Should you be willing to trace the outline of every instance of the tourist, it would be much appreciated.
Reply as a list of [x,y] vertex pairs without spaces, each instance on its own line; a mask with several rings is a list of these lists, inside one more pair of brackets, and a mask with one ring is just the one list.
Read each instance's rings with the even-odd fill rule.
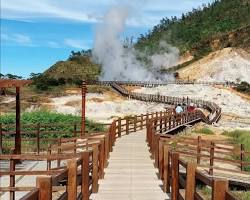
[[183,112],[183,109],[180,104],[178,104],[175,109],[175,112],[178,114]]

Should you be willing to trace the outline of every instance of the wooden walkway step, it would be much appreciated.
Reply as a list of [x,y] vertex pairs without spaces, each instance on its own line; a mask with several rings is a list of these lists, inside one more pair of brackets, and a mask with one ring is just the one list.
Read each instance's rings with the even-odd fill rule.
[[142,130],[135,133],[128,135],[123,136],[117,140],[112,153],[110,155],[109,164],[105,171],[105,178],[99,181],[99,193],[90,195],[92,200],[160,200],[165,200],[169,199],[168,195],[163,192],[161,188],[163,182],[157,178],[157,170],[153,164],[153,160],[150,159],[150,155],[147,144],[145,141],[146,135],[146,130]]

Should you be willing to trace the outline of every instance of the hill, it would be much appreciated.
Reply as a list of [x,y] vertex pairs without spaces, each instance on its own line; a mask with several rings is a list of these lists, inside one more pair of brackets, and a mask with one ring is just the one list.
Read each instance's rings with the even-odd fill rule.
[[43,75],[49,77],[49,78],[60,79],[64,78],[66,82],[71,82],[74,80],[79,80],[77,79],[84,80],[82,79],[89,80],[96,80],[100,74],[101,72],[101,67],[98,65],[94,64],[91,60],[91,51],[86,51],[76,52],[72,51],[70,57],[65,61],[60,61],[56,63],[43,73]]
[[[159,24],[146,34],[140,36],[135,46],[139,50],[147,55],[151,55],[158,51],[158,47],[161,40],[179,48],[181,54],[189,53],[193,55],[195,60],[199,59],[213,51],[226,47],[230,47],[231,46],[236,47],[249,48],[250,44],[250,36],[249,32],[250,28],[250,0],[217,0],[210,4],[204,5],[200,8],[194,9],[190,12],[183,14],[181,18],[173,17],[171,19],[165,18],[161,20]],[[145,60],[145,58],[140,58],[141,60]]]

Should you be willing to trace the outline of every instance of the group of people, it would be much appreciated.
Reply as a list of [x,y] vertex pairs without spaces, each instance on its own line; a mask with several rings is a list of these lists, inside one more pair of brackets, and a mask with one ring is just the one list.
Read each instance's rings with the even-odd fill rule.
[[185,112],[183,111],[191,112],[195,111],[196,107],[197,106],[193,103],[188,104],[190,105],[184,105],[186,104],[180,105],[182,104],[177,104],[177,106],[175,108],[175,113],[179,114],[180,113]]

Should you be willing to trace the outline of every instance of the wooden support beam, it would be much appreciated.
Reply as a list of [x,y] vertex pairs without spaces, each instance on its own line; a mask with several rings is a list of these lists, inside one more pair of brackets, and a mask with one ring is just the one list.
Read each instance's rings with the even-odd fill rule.
[[179,154],[174,152],[173,154],[172,152],[171,165],[171,176],[172,180],[171,191],[171,200],[178,200],[179,192]]
[[36,186],[39,190],[39,200],[52,200],[52,178],[49,176],[40,176],[42,177],[37,177],[36,180]]
[[20,113],[21,109],[20,104],[20,87],[16,87],[16,126],[15,143],[15,154],[21,154],[21,141],[20,124]]
[[226,180],[218,179],[214,179],[212,185],[212,200],[225,200],[226,198],[226,193],[228,190],[228,181]]
[[67,190],[68,196],[68,200],[75,200],[77,197],[77,163],[76,159],[72,159],[67,162],[68,173]]
[[187,164],[186,173],[186,180],[185,195],[185,199],[194,199],[195,189],[195,175],[196,167],[197,167],[196,163],[192,162],[188,162]]

